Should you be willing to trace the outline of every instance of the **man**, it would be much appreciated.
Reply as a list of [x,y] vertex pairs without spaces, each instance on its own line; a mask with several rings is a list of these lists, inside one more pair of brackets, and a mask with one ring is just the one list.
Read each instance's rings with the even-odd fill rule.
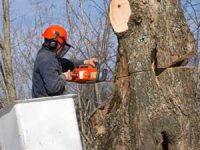
[[66,30],[62,27],[58,25],[52,25],[47,28],[42,35],[44,38],[44,42],[41,49],[39,50],[34,64],[34,68],[32,82],[32,97],[34,98],[50,96],[62,95],[64,93],[65,89],[65,82],[68,81],[72,81],[75,75],[71,72],[75,67],[80,65],[83,64],[89,64],[93,66],[95,66],[95,59],[93,58],[89,60],[86,60],[73,62],[69,60],[62,58],[67,52],[70,48],[72,46],[68,44],[68,39]]

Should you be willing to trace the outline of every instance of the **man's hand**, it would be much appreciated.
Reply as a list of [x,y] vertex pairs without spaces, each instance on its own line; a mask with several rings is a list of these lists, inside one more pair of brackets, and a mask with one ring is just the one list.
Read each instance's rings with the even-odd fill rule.
[[67,81],[72,81],[76,76],[76,74],[75,74],[69,70],[68,71],[63,73],[65,76]]
[[96,58],[92,58],[88,60],[84,60],[84,64],[87,65],[92,65],[90,66],[95,67],[95,62],[98,62]]

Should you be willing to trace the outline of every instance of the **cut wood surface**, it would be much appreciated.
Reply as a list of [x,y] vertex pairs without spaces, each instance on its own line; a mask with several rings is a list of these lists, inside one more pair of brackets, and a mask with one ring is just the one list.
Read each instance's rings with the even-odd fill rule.
[[114,31],[119,33],[128,30],[128,23],[131,13],[130,5],[128,0],[112,0],[110,6],[110,17],[111,23],[113,27]]

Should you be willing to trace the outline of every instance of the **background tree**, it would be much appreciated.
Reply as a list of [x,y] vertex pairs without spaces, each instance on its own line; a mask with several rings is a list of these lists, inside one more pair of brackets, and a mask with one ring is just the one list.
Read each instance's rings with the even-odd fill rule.
[[[187,21],[194,36],[196,40],[196,46],[198,50],[197,54],[191,62],[197,67],[198,71],[198,76],[200,75],[200,69],[199,58],[200,58],[199,54],[200,44],[199,46],[200,40],[200,9],[200,5],[199,1],[195,0],[191,1],[192,0],[183,0],[182,3],[183,7],[186,17]],[[199,100],[200,96],[200,81],[198,77],[197,83],[197,94],[196,96]]]
[[3,12],[3,25],[4,35],[4,39],[1,45],[1,49],[4,69],[4,80],[3,82],[5,83],[6,97],[7,103],[11,103],[12,101],[16,100],[15,90],[15,86],[13,70],[12,65],[11,47],[10,40],[10,23],[9,6],[9,0],[2,0]]
[[[200,36],[199,38],[200,32],[200,4],[198,0],[182,0],[181,3],[182,1],[182,6],[185,13],[186,19],[191,30],[191,31],[193,34],[196,40],[196,46],[198,50],[199,50],[200,46],[199,48],[200,44],[199,46]],[[198,66],[199,60],[199,51],[198,51],[197,55],[194,57],[193,62],[196,66]]]
[[[71,50],[67,57],[84,59],[87,59],[95,56],[98,60],[109,68],[109,78],[112,79],[113,75],[113,71],[115,60],[115,49],[117,45],[114,35],[111,30],[107,11],[108,5],[108,1],[104,1],[96,4],[96,1],[75,1],[66,0],[67,12],[67,16],[69,27],[69,35],[70,41],[75,47],[75,49]],[[110,96],[112,92],[112,82],[106,82],[104,83],[99,83],[95,85],[77,85],[67,84],[67,88],[69,92],[74,92],[75,90],[78,95],[77,111],[79,119],[81,135],[82,135],[83,147],[86,150],[88,146],[91,143],[93,136],[90,129],[90,124],[88,123],[88,119],[102,103],[106,103],[110,100]]]

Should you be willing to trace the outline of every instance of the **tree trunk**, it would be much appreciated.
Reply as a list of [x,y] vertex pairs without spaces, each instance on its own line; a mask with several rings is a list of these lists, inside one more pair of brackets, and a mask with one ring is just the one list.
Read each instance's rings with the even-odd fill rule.
[[4,45],[2,49],[2,55],[4,67],[5,72],[4,70],[6,81],[6,85],[8,96],[7,98],[9,103],[16,99],[15,88],[14,82],[14,78],[12,66],[11,48],[10,43],[10,24],[9,7],[9,0],[2,0],[3,10],[3,26],[4,32]]
[[[119,45],[117,53],[118,53],[116,68],[115,89],[112,101],[102,110],[98,110],[91,119],[91,121],[95,138],[91,149],[106,150],[134,150],[138,149],[143,150],[190,150],[197,150],[200,146],[200,134],[199,103],[196,98],[196,92],[197,72],[195,67],[184,67],[190,57],[196,53],[194,39],[188,27],[178,0],[112,0],[110,6],[110,13],[111,23],[118,38]],[[100,112],[104,114],[104,118],[99,119]]]

